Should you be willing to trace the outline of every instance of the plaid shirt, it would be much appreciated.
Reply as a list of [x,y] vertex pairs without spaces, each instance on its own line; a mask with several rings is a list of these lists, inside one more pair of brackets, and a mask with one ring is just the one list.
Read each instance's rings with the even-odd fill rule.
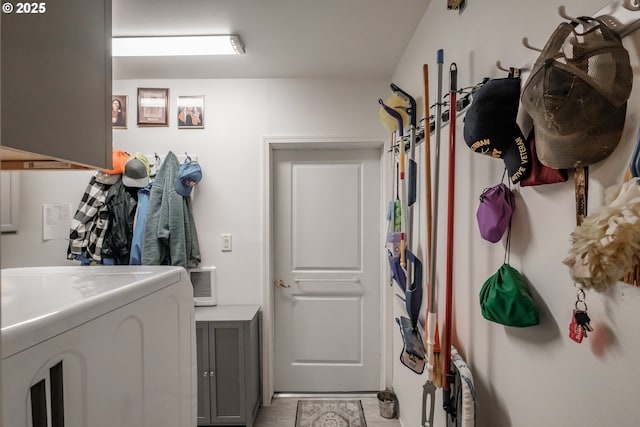
[[67,258],[73,260],[78,255],[100,262],[102,260],[101,251],[105,234],[109,226],[109,214],[107,206],[105,202],[108,191],[112,184],[107,184],[99,182],[96,175],[92,176],[72,221],[71,225]]

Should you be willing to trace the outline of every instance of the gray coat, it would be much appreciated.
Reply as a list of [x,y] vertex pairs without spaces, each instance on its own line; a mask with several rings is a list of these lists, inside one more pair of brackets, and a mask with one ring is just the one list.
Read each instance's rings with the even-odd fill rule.
[[178,194],[174,188],[180,165],[178,159],[173,153],[169,152],[160,167],[153,182],[150,194],[142,246],[142,265],[168,265],[181,266],[186,268],[196,266],[201,260],[197,234],[189,199]]

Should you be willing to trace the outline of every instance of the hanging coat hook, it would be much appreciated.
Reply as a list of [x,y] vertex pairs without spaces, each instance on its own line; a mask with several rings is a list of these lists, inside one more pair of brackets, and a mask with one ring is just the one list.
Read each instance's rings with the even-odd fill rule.
[[522,42],[523,46],[531,50],[537,51],[538,52],[542,52],[542,49],[537,48],[530,45],[527,37],[523,37]]
[[[500,60],[497,60],[496,63],[496,67],[500,70],[504,71],[511,74],[515,68],[512,69],[508,68],[507,68],[502,65]],[[523,67],[518,67],[518,69],[520,72],[529,71],[529,68]]]
[[558,13],[561,17],[574,23],[575,24],[579,25],[584,23],[584,22],[580,20],[570,16],[566,13],[566,9],[564,5],[560,5],[558,8]]
[[496,62],[496,67],[500,70],[507,72],[510,72],[510,70],[502,66],[501,62],[502,61],[498,60]]

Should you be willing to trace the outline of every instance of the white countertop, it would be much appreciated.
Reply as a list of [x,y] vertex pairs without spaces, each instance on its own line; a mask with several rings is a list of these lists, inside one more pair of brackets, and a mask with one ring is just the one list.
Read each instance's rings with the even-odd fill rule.
[[200,306],[195,308],[195,321],[249,321],[254,318],[260,309],[260,305],[218,305],[216,306]]

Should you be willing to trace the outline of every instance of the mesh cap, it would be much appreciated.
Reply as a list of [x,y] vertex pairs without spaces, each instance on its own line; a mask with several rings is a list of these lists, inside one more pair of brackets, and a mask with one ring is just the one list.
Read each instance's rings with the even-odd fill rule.
[[633,76],[628,53],[622,44],[619,35],[600,21],[581,17],[585,24],[578,26],[563,22],[554,32],[536,61],[522,92],[522,103],[534,121],[536,149],[540,162],[546,166],[558,169],[566,169],[594,164],[606,158],[618,145],[624,126],[626,111],[626,103],[631,91]]

